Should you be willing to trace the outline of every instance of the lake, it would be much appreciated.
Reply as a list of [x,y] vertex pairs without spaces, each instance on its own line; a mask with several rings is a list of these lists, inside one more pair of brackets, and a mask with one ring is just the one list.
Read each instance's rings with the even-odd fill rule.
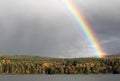
[[119,73],[118,75],[114,75],[110,74],[111,75],[105,75],[107,74],[103,75],[102,74],[100,75],[0,75],[0,81],[120,81],[120,77]]

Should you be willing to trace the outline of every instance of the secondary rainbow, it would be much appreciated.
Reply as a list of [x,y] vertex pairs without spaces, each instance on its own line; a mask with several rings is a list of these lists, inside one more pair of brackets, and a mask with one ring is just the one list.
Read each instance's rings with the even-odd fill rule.
[[64,4],[69,11],[72,16],[77,24],[78,24],[78,26],[82,32],[84,34],[90,45],[92,45],[93,50],[94,50],[96,55],[101,58],[105,57],[105,53],[104,53],[102,48],[99,43],[97,37],[96,37],[94,32],[90,26],[89,26],[87,22],[82,15],[80,11],[78,11],[76,7],[74,5],[70,0],[62,0]]

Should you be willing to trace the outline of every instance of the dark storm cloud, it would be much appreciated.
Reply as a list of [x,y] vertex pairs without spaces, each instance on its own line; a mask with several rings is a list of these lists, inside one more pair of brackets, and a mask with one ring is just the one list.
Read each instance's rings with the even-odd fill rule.
[[[1,1],[1,15],[0,13],[1,19],[1,27],[0,25],[1,33],[0,31],[1,37],[0,45],[1,44],[0,50],[2,53],[21,54],[34,54],[48,56],[61,56],[55,54],[62,54],[67,51],[65,50],[69,50],[70,44],[73,43],[78,40],[77,36],[80,36],[78,31],[76,28],[70,27],[68,26],[72,25],[71,23],[73,22],[69,21],[66,21],[66,17],[69,19],[70,18],[64,15],[62,7],[62,5],[60,8],[60,4],[58,4],[56,0],[52,1],[54,2],[54,4],[48,0],[46,1],[37,1],[33,2],[32,0],[28,1],[29,0],[22,1],[18,1],[12,0],[11,2]],[[59,10],[57,9],[58,7],[59,9]],[[55,7],[58,6],[57,8]],[[49,4],[49,8],[48,6]]]
[[[58,0],[7,0],[0,0],[0,52],[2,53],[17,54],[30,54],[47,56],[62,57],[76,57],[87,56],[91,56],[95,55],[92,47],[87,42],[87,41],[79,29],[76,24],[72,19],[65,8],[62,2]],[[98,1],[94,0],[88,1],[90,0],[78,0],[74,1],[72,0],[79,10],[81,10],[84,15],[84,16],[91,26],[95,31],[97,35],[100,40],[100,42],[106,52],[111,53],[116,53],[120,52],[119,49],[119,45],[118,47],[120,36],[119,38],[120,32],[119,34],[120,26],[120,19],[119,14],[120,16],[120,11],[118,10],[119,6],[119,2],[118,0],[114,1],[115,0],[107,1],[109,0],[104,1],[102,0]],[[110,50],[113,49],[112,51]]]
[[98,0],[87,1],[86,3],[82,0],[80,0],[84,2],[80,4],[83,4],[81,5],[81,9],[83,12],[85,16],[85,17],[88,21],[90,25],[91,26],[92,26],[96,33],[101,43],[101,44],[107,53],[108,52],[110,54],[118,53],[120,52],[119,50],[119,46],[118,46],[120,42],[119,43],[120,36],[119,38],[120,34],[120,16],[119,18],[120,13],[119,9],[120,5],[119,6],[120,2],[119,0],[114,0],[116,1],[112,0],[111,1],[109,0],[102,0],[98,1]]

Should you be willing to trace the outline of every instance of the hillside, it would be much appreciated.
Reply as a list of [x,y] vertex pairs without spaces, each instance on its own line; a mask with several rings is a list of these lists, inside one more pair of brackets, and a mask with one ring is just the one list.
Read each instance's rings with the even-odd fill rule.
[[44,57],[36,56],[20,55],[0,55],[0,73],[3,74],[101,74],[99,73],[106,74],[110,73],[115,74],[119,74],[120,72],[120,55],[112,55],[106,56],[106,58],[75,58],[67,59],[69,58],[64,59],[60,58],[56,58]]

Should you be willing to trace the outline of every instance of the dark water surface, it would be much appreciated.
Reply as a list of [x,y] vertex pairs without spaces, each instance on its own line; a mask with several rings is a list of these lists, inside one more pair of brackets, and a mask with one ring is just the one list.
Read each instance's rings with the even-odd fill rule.
[[120,81],[120,75],[114,75],[110,74],[112,75],[0,75],[0,81]]

